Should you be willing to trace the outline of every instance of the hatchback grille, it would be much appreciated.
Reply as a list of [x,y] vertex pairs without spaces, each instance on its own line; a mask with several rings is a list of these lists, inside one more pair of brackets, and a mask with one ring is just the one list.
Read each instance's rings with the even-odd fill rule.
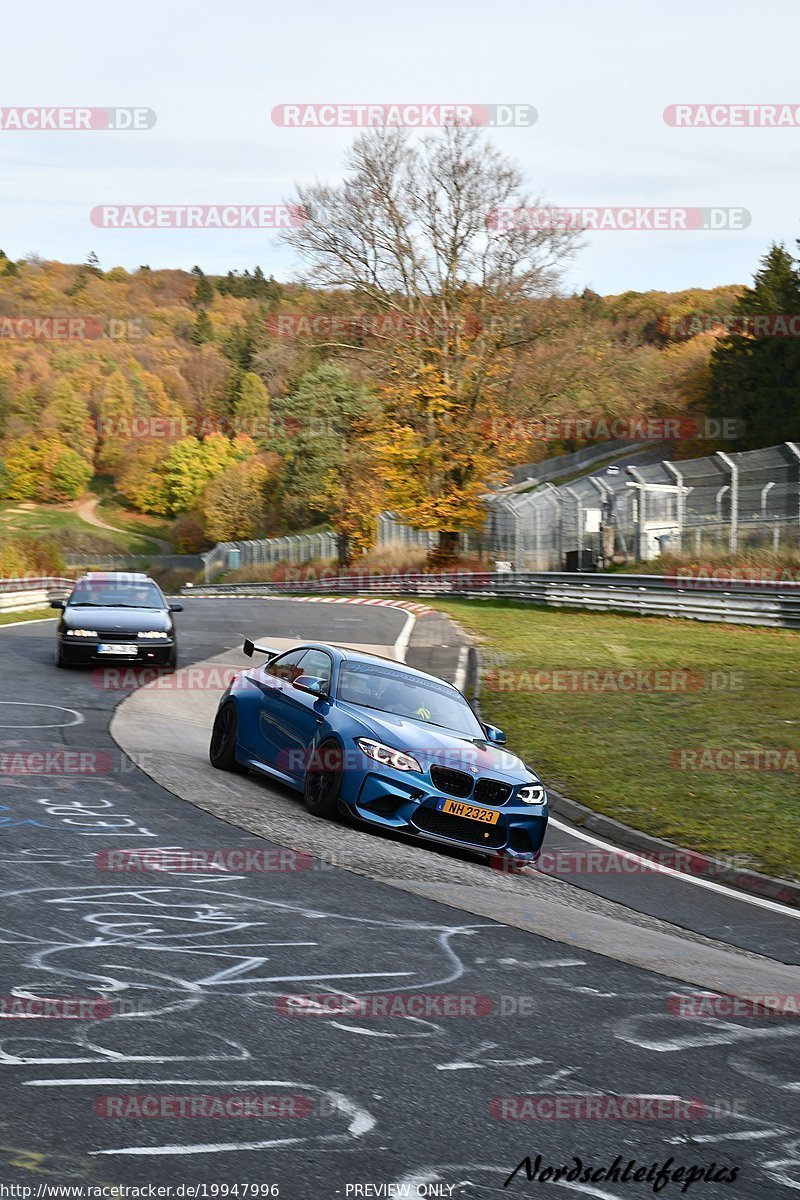
[[437,789],[450,795],[462,798],[469,797],[472,791],[473,780],[467,773],[434,764],[430,770],[432,780]]
[[500,805],[505,803],[510,797],[512,790],[511,785],[496,779],[488,778],[480,778],[475,785],[474,798],[476,802],[481,802],[493,805]]
[[412,818],[412,823],[422,831],[468,844],[492,848],[503,846],[507,837],[507,830],[497,825],[487,826],[481,823],[428,808],[422,807],[417,809]]

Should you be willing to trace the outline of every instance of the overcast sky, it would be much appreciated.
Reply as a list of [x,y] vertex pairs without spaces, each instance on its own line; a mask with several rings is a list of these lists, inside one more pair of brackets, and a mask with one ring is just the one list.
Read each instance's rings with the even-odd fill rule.
[[800,5],[794,0],[759,5],[733,0],[711,5],[689,0],[654,5],[624,0],[399,0],[395,3],[247,0],[139,0],[134,4],[41,1],[4,7],[1,105],[136,105],[155,109],[158,123],[147,131],[0,132],[0,247],[16,259],[29,252],[77,263],[95,249],[103,266],[202,267],[210,273],[259,265],[284,280],[297,266],[271,233],[258,230],[115,230],[93,228],[88,214],[99,203],[277,204],[291,196],[295,182],[339,178],[352,129],[280,129],[270,119],[274,105],[292,102],[436,102],[533,104],[539,115],[535,126],[491,132],[490,136],[523,166],[532,190],[553,204],[744,207],[753,217],[745,231],[599,232],[589,236],[568,277],[568,287],[611,293],[747,282],[772,239],[793,245],[800,232],[797,186],[800,128],[673,128],[664,123],[663,109],[675,102],[800,103],[798,52]]

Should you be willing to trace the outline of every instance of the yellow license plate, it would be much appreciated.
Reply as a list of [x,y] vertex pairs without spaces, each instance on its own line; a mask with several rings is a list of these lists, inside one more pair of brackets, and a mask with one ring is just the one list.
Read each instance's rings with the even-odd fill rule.
[[441,810],[447,813],[488,824],[498,823],[499,812],[485,809],[454,800],[445,800],[441,806]]

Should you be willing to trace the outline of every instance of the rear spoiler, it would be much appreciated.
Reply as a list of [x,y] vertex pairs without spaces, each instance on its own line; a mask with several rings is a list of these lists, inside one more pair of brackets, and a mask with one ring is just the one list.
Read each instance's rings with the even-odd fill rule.
[[251,657],[256,653],[261,653],[267,655],[270,659],[276,657],[280,652],[275,649],[256,644],[251,639],[245,639],[243,646],[243,652],[246,656]]

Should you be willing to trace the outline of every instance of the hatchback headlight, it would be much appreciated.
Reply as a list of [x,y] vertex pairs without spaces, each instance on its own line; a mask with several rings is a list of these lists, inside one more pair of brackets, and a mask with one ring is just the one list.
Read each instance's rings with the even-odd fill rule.
[[384,765],[390,766],[397,770],[421,772],[421,766],[415,758],[386,745],[369,739],[356,739],[357,744],[366,756]]
[[66,631],[68,636],[96,638],[99,636],[96,630],[85,629],[71,629]]
[[536,783],[523,786],[518,790],[516,798],[526,804],[543,804],[547,803],[546,791],[544,787],[541,783]]
[[139,632],[137,636],[144,639],[165,639],[169,637],[168,633],[159,631],[142,631],[144,632]]

